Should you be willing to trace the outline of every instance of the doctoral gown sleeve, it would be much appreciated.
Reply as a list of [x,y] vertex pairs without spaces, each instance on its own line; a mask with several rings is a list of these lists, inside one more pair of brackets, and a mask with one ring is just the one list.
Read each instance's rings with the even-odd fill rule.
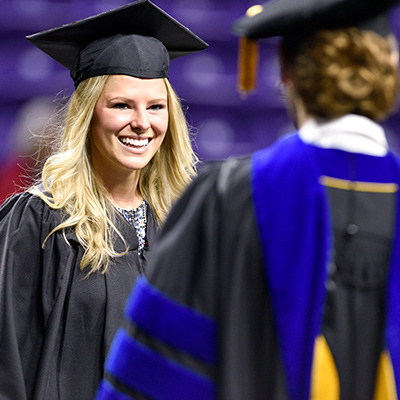
[[36,399],[35,393],[45,393],[49,370],[55,366],[51,364],[53,346],[56,340],[57,327],[52,325],[54,315],[63,311],[53,307],[57,298],[63,295],[63,283],[68,278],[67,274],[68,266],[75,262],[76,253],[67,250],[69,245],[58,235],[52,235],[43,249],[42,245],[49,232],[58,224],[54,215],[43,201],[28,192],[11,197],[0,209],[0,379],[0,398],[4,400],[15,400]]
[[[117,334],[106,362],[106,378],[99,389],[97,400],[128,399],[194,400],[264,398],[266,392],[273,394],[281,382],[277,368],[276,339],[271,325],[271,313],[262,266],[260,250],[254,220],[249,179],[249,158],[220,162],[204,166],[195,181],[186,191],[170,213],[149,263],[147,274],[136,282],[125,310],[127,323]],[[264,363],[273,366],[266,369]],[[286,399],[284,392],[280,399]]]

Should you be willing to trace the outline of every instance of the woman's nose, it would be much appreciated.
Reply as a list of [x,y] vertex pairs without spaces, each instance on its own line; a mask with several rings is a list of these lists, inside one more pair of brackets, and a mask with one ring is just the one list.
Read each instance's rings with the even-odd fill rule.
[[136,110],[133,115],[131,122],[131,126],[133,130],[139,132],[139,133],[144,132],[146,132],[150,127],[150,123],[146,110]]

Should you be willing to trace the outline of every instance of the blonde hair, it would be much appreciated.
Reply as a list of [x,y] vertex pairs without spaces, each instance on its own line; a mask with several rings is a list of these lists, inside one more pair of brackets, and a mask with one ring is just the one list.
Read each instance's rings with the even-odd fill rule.
[[390,41],[370,31],[360,31],[355,28],[329,31],[325,30],[319,31],[303,40],[286,39],[283,44],[283,51],[294,86],[304,103],[307,112],[313,116],[325,118],[335,118],[345,114],[352,113],[361,115],[377,120],[384,119],[396,104],[398,92],[398,78],[397,67],[392,60],[392,50]]
[[[49,157],[42,170],[42,181],[44,192],[35,187],[31,191],[39,196],[53,209],[62,210],[66,217],[47,237],[59,230],[65,234],[65,229],[74,229],[77,239],[84,249],[84,254],[80,265],[81,269],[89,268],[89,274],[98,271],[106,272],[112,258],[126,254],[115,252],[114,245],[116,235],[122,238],[115,225],[115,209],[105,195],[106,191],[101,181],[97,178],[92,166],[90,156],[89,132],[95,106],[110,76],[106,75],[89,78],[80,83],[66,106],[67,112],[60,147],[57,153]],[[164,79],[168,95],[169,122],[166,136],[159,150],[150,162],[141,172],[138,186],[140,193],[152,209],[159,224],[163,222],[170,207],[179,196],[195,174],[198,160],[192,148],[189,129],[179,99],[167,79]]]
[[167,214],[173,202],[177,199],[196,173],[196,166],[198,159],[193,150],[188,130],[188,126],[182,108],[181,103],[175,92],[167,79],[165,80],[168,96],[169,122],[166,136],[159,150],[148,164],[141,172],[138,185],[140,193],[151,206],[156,217],[160,221],[164,221]]

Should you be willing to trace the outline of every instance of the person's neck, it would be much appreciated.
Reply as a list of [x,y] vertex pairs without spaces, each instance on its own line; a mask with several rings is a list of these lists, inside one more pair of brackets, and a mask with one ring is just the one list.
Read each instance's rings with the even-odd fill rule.
[[303,124],[311,117],[307,112],[303,102],[297,94],[296,96],[296,108],[295,106],[296,112],[296,117],[297,129],[300,129]]
[[139,174],[135,175],[128,178],[129,179],[123,178],[119,179],[115,178],[110,182],[108,182],[105,186],[107,190],[107,196],[114,206],[124,209],[133,209],[139,207],[142,202],[143,202],[143,198],[138,191],[138,186]]
[[287,80],[286,85],[285,83],[287,94],[287,101],[286,105],[289,117],[293,124],[296,129],[300,129],[303,124],[311,117],[307,112],[303,102],[299,95],[297,93],[291,80]]
[[143,198],[139,195],[136,193],[134,194],[136,195],[127,197],[113,194],[110,199],[110,200],[115,207],[126,210],[129,210],[138,208],[142,203],[143,202]]

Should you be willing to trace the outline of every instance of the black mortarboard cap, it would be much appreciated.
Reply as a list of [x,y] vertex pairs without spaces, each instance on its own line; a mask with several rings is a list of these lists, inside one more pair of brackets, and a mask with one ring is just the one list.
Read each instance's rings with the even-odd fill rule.
[[398,4],[400,0],[273,0],[262,5],[249,9],[247,14],[233,23],[232,30],[236,35],[253,39],[258,39],[276,36],[300,35],[321,29],[333,29],[354,26],[372,30],[382,35],[386,34],[390,31],[387,13],[389,9]]
[[142,78],[161,78],[168,77],[169,60],[207,48],[208,44],[149,0],[139,0],[133,3],[93,16],[58,27],[27,36],[28,40],[61,64],[70,70],[71,76],[76,86],[83,80],[93,76],[115,74],[122,74]]
[[335,29],[353,26],[366,30],[371,30],[385,37],[391,31],[388,13],[390,8],[398,4],[400,0],[273,0],[261,5],[255,5],[247,10],[246,15],[234,22],[232,26],[232,32],[241,37],[239,51],[239,78],[238,89],[245,94],[254,89],[256,82],[258,55],[257,39],[279,36],[286,37],[286,36],[301,37],[321,29]]

